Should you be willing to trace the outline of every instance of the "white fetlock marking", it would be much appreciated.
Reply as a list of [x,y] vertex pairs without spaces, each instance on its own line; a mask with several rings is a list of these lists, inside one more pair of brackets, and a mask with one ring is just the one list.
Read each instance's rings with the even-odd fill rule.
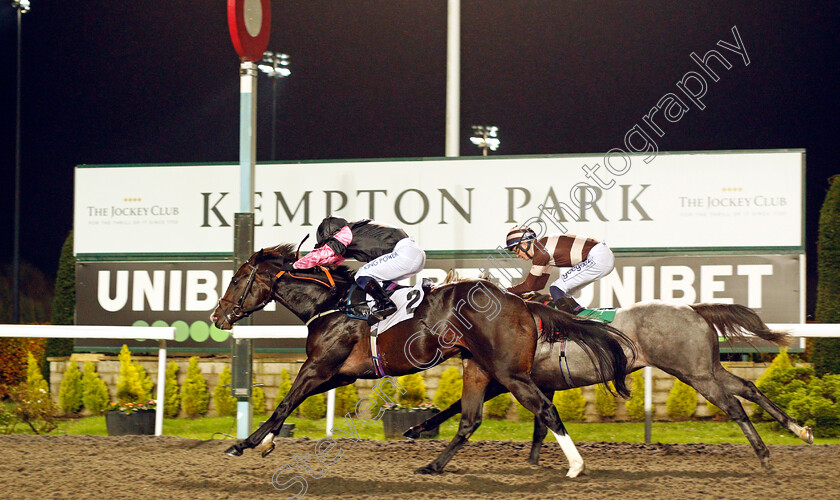
[[262,441],[260,445],[259,446],[260,450],[266,449],[266,448],[270,447],[275,437],[273,433],[268,433]]
[[572,478],[576,477],[584,471],[584,462],[572,440],[568,434],[560,435],[552,431],[567,459],[569,463],[569,470],[566,476]]

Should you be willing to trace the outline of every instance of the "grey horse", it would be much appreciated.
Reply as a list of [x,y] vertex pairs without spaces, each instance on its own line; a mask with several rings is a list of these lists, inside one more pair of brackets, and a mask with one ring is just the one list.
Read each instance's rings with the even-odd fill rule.
[[[735,304],[705,304],[679,305],[656,301],[648,301],[617,309],[612,326],[626,334],[636,345],[638,356],[628,356],[629,370],[634,371],[647,366],[659,368],[693,387],[739,425],[765,468],[769,467],[769,452],[735,395],[756,403],[783,426],[810,445],[814,442],[811,428],[801,426],[757,389],[754,384],[727,371],[720,363],[718,334],[727,337],[744,337],[751,334],[781,346],[787,345],[789,338],[786,332],[771,330],[751,308]],[[595,384],[599,381],[589,359],[576,345],[568,344],[563,360],[558,345],[542,341],[538,343],[531,375],[538,387],[551,399],[554,391]],[[412,438],[419,437],[419,432],[433,428],[460,411],[460,400],[420,425],[408,429],[403,435]],[[528,461],[535,465],[539,462],[540,447],[547,430],[536,420],[531,451]],[[486,400],[507,391],[496,384],[486,390]],[[537,324],[542,321],[540,308],[529,306]],[[549,302],[551,297],[535,296],[528,304]],[[570,310],[570,306],[562,300],[556,306],[562,310]]]

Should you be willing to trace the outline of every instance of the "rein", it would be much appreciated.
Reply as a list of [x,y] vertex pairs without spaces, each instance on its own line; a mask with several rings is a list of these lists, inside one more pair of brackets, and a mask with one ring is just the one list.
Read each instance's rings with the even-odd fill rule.
[[335,282],[328,268],[321,266],[316,266],[320,269],[325,273],[328,282],[324,282],[324,281],[317,278],[304,276],[297,276],[292,274],[291,270],[281,270],[274,276],[279,280],[284,274],[288,274],[288,276],[295,279],[310,280],[320,284],[328,288],[333,289],[335,288]]

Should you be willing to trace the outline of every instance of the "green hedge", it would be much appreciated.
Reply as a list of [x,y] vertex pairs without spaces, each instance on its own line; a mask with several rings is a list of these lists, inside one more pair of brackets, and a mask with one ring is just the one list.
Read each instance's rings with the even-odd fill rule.
[[[821,323],[840,323],[840,175],[829,178],[830,186],[820,214],[818,244],[818,271],[817,300],[815,319]],[[840,374],[840,339],[812,339],[811,360],[819,377],[828,373]]]

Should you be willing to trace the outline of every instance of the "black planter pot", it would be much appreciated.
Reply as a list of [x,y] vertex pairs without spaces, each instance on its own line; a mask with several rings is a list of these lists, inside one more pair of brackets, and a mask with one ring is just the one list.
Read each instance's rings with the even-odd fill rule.
[[105,413],[107,431],[109,436],[132,435],[153,435],[155,428],[155,410],[140,410],[128,414],[118,411],[109,411]]
[[[396,439],[401,438],[404,432],[411,427],[419,424],[440,411],[436,409],[427,409],[423,410],[388,410],[384,412],[382,419],[384,427],[385,439]],[[439,426],[432,429],[421,433],[421,438],[434,438],[438,436],[439,432]]]

